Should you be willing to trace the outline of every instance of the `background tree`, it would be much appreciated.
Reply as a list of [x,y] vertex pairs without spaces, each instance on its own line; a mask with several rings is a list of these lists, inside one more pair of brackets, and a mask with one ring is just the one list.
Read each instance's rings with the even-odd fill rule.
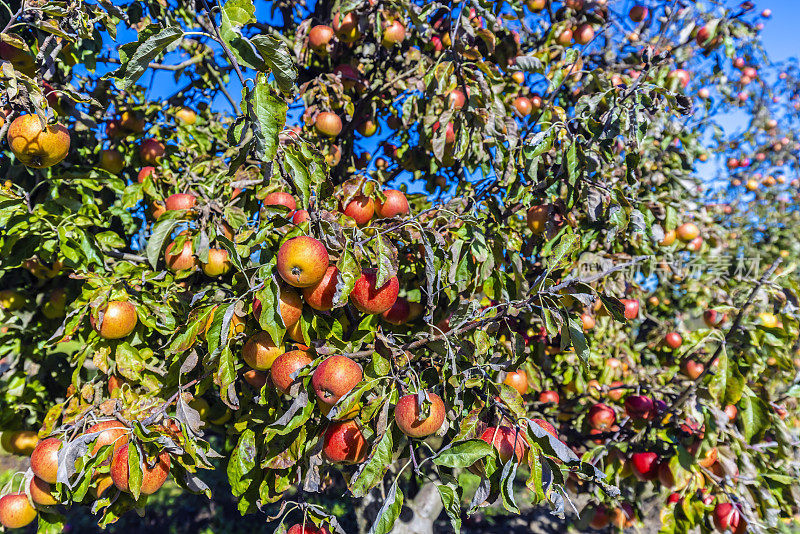
[[[557,2],[276,1],[83,3],[14,3],[2,14],[2,168],[7,179],[0,193],[0,331],[3,447],[31,457],[29,472],[10,479],[0,503],[0,522],[11,528],[38,520],[39,531],[62,531],[67,508],[81,503],[104,527],[132,509],[141,512],[169,478],[183,491],[235,504],[241,514],[264,512],[279,532],[430,532],[442,512],[457,532],[482,509],[521,514],[521,502],[548,506],[556,516],[581,506],[577,528],[627,527],[656,516],[663,531],[767,531],[792,522],[796,513],[798,356],[796,201],[800,96],[797,65],[768,66],[758,40],[762,25],[751,1],[730,9],[699,3],[568,0]],[[175,93],[156,101],[147,78],[162,70],[174,77]],[[712,153],[730,170],[730,187],[704,181]],[[721,124],[733,109],[748,115],[750,123],[730,140]],[[348,514],[334,500],[344,492],[358,511]],[[224,469],[228,484],[212,482]]]

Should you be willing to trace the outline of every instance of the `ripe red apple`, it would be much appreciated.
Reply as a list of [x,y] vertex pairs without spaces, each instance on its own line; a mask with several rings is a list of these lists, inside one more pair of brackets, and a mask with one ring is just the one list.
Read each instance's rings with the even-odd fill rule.
[[127,301],[111,301],[99,311],[98,317],[102,316],[98,325],[94,318],[94,314],[90,314],[90,322],[95,330],[105,339],[119,339],[127,336],[133,331],[137,324],[138,318],[136,311],[136,307],[131,303]]
[[304,526],[301,524],[296,524],[289,528],[286,534],[330,534],[329,530],[325,526],[316,527],[310,522]]
[[314,285],[303,288],[303,296],[307,304],[317,311],[328,311],[332,309],[333,305],[333,301],[336,291],[336,287],[338,280],[338,268],[334,265],[327,266],[327,268],[321,280]]
[[350,299],[354,306],[363,313],[372,314],[381,314],[391,308],[397,299],[399,290],[399,283],[397,277],[393,276],[380,288],[376,287],[377,281],[377,269],[364,269],[361,276],[356,282],[354,287],[350,295]]
[[326,52],[327,47],[334,37],[334,31],[330,26],[324,25],[316,25],[310,29],[308,36],[309,47],[317,53],[322,53]]
[[682,337],[679,333],[675,332],[670,332],[665,335],[664,341],[668,347],[674,350],[679,348],[682,344]]
[[695,380],[701,376],[705,369],[704,364],[691,359],[685,359],[681,365],[681,369],[683,373],[691,379]]
[[676,231],[677,238],[686,243],[687,243],[698,237],[700,233],[700,231],[696,224],[689,222],[687,222],[678,227]]
[[593,28],[590,24],[586,23],[579,26],[574,32],[573,37],[576,43],[581,45],[585,45],[591,42],[594,37],[595,33]]
[[601,430],[607,430],[616,423],[616,415],[614,409],[603,403],[597,403],[590,408],[588,414],[588,420],[591,427]]
[[31,469],[35,475],[44,481],[50,484],[55,484],[57,480],[58,458],[58,452],[62,444],[61,440],[56,438],[48,438],[38,443],[31,456]]
[[383,31],[382,41],[382,45],[387,48],[390,48],[396,44],[402,43],[406,34],[405,27],[399,20],[394,20],[385,27]]
[[706,310],[703,315],[703,319],[706,325],[710,328],[715,328],[721,326],[727,319],[727,314],[718,312],[714,310]]
[[464,93],[459,89],[454,89],[449,93],[448,97],[448,101],[454,109],[462,109],[466,102],[466,97]]
[[[302,313],[302,301],[299,294],[292,287],[283,286],[280,288],[279,305],[278,310],[284,325],[287,329],[293,326],[300,320]],[[259,299],[255,298],[253,302],[253,314],[256,320],[260,320],[262,305]]]
[[312,286],[319,282],[325,274],[329,264],[327,248],[320,241],[308,236],[300,236],[289,239],[282,244],[278,252],[276,267],[282,278],[291,285],[297,287],[307,287]]
[[539,402],[546,403],[559,404],[560,399],[559,394],[555,391],[550,390],[546,390],[541,392],[538,398]]
[[631,458],[632,469],[634,474],[639,480],[645,481],[657,479],[658,475],[659,463],[657,454],[652,452],[637,452],[632,455]]
[[626,413],[632,420],[636,421],[647,420],[653,415],[654,409],[654,403],[649,397],[641,395],[629,395],[625,400],[624,404]]
[[621,399],[624,394],[624,389],[620,386],[624,386],[624,383],[620,381],[613,381],[609,386],[610,388],[608,392],[608,397],[612,400],[617,401]]
[[342,122],[340,117],[334,113],[330,112],[320,112],[315,119],[315,126],[318,132],[324,136],[335,137],[341,133],[342,129]]
[[594,507],[593,512],[592,518],[590,522],[590,527],[596,530],[601,530],[605,529],[609,526],[611,519],[609,515],[608,510],[604,505],[600,504]]
[[332,406],[358,384],[363,379],[363,372],[360,365],[346,356],[334,355],[329,357],[319,364],[312,376],[312,386],[319,400],[323,403]]
[[[148,495],[155,493],[164,483],[168,477],[171,462],[169,454],[165,451],[161,451],[156,462],[151,468],[147,460],[143,461],[141,467],[142,471],[141,494]],[[129,449],[130,445],[126,445],[116,451],[112,459],[110,474],[115,486],[121,491],[126,492],[130,492],[129,483]]]
[[324,434],[322,454],[329,462],[340,463],[354,464],[363,462],[367,454],[367,444],[357,423],[353,420],[347,420],[345,421],[336,421],[330,422]]
[[584,332],[587,332],[591,330],[595,327],[596,323],[595,318],[590,315],[585,313],[581,315],[581,319],[582,325]]
[[402,191],[391,189],[382,191],[387,200],[384,203],[379,200],[375,200],[375,212],[379,218],[389,218],[409,214],[410,210],[408,202],[405,195]]
[[691,75],[686,70],[682,69],[677,69],[671,72],[670,72],[666,80],[671,83],[675,83],[683,88],[687,87],[691,79]]
[[100,432],[95,441],[95,443],[91,450],[92,455],[97,454],[102,447],[108,445],[113,445],[113,453],[128,443],[128,434],[130,430],[118,420],[114,419],[99,422],[87,428],[86,433],[88,434]]
[[272,381],[276,388],[283,394],[287,394],[290,386],[293,382],[292,375],[294,372],[311,363],[312,360],[305,351],[298,350],[294,350],[285,353],[277,357],[273,363],[270,370]]
[[[445,131],[445,144],[449,146],[455,144],[456,136],[453,123],[448,121]],[[440,126],[439,120],[432,125],[432,131],[435,132],[439,130]]]
[[531,113],[532,109],[532,105],[531,100],[524,96],[518,96],[513,102],[514,107],[519,116],[523,117],[527,116]]
[[155,172],[155,167],[151,166],[146,166],[141,169],[137,175],[137,179],[138,183],[144,183],[145,178],[152,175],[153,180],[157,180],[157,176]]
[[732,421],[736,418],[738,411],[735,405],[727,405],[724,409],[724,411],[729,420]]
[[362,195],[358,195],[351,200],[344,209],[340,208],[343,214],[353,219],[359,227],[366,224],[370,221],[374,214],[375,209],[373,200],[369,197]]
[[408,436],[414,438],[423,438],[435,433],[442,425],[445,418],[446,408],[441,398],[436,393],[428,392],[428,397],[430,401],[429,410],[427,416],[422,413],[417,402],[417,394],[411,394],[401,397],[398,402],[395,409],[395,421],[399,429]]
[[388,311],[383,312],[382,316],[385,321],[391,324],[398,326],[407,323],[411,316],[411,307],[409,301],[404,297],[399,297]]
[[344,42],[355,42],[360,38],[359,21],[355,12],[350,12],[342,16],[341,13],[336,13],[333,18],[332,27],[338,38]]
[[507,426],[502,426],[498,427],[490,426],[482,433],[481,438],[485,442],[493,445],[499,454],[501,462],[507,463],[515,454],[518,462],[521,462],[528,447],[527,443],[524,438],[524,433]]
[[510,386],[518,391],[520,395],[526,395],[528,388],[528,377],[524,370],[518,370],[516,371],[512,371],[507,373],[503,383]]
[[[264,372],[251,369],[243,373],[243,378],[249,385],[258,390],[261,390],[266,383],[267,379],[267,374]],[[279,358],[284,355],[280,355],[276,361],[277,362]],[[275,366],[275,362],[273,362],[273,367]]]
[[140,157],[143,162],[150,165],[156,165],[164,154],[165,152],[165,146],[160,142],[154,139],[144,139],[140,146]]
[[634,299],[621,299],[621,301],[624,305],[624,317],[629,320],[635,319],[639,313],[639,301]]
[[172,252],[177,242],[173,242],[168,245],[165,252],[165,261],[168,269],[174,273],[185,270],[194,271],[197,267],[197,258],[193,255],[192,238],[187,238],[184,242],[182,249],[180,251]]
[[667,503],[670,504],[674,504],[679,503],[682,499],[680,493],[674,492],[668,496]]
[[0,498],[0,524],[9,529],[25,527],[34,521],[37,515],[37,511],[30,503],[27,496],[23,491],[18,493],[10,493]]
[[164,203],[164,207],[166,207],[167,211],[178,210],[188,210],[192,209],[197,201],[197,199],[194,195],[187,193],[176,193],[173,195],[168,196]]
[[718,503],[715,507],[713,513],[713,521],[716,528],[721,532],[725,532],[729,531],[737,534],[746,531],[746,525],[737,506],[730,503]]
[[629,16],[632,21],[637,23],[641,22],[647,18],[649,11],[647,7],[637,4],[632,7],[629,12]]
[[569,29],[565,29],[557,36],[556,41],[559,45],[564,46],[568,46],[572,43],[573,37],[573,32]]
[[310,220],[310,216],[307,210],[300,209],[302,210],[296,210],[292,217],[293,224],[298,225],[302,223]]
[[276,205],[284,206],[292,210],[296,210],[296,200],[292,195],[286,192],[278,191],[267,194],[261,203],[265,206],[278,206]]

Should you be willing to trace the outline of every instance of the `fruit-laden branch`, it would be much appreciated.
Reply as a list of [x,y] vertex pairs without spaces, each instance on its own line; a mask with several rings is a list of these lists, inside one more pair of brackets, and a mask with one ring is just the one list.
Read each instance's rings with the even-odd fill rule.
[[[628,262],[614,266],[600,273],[584,278],[578,278],[570,279],[539,292],[529,298],[522,300],[512,301],[494,306],[494,308],[504,307],[496,315],[467,322],[458,328],[401,345],[398,349],[405,351],[418,349],[430,343],[468,332],[485,325],[502,320],[506,315],[508,308],[530,306],[543,296],[559,296],[556,292],[575,284],[588,284],[601,279],[614,272],[633,266],[647,258],[649,256],[639,256]],[[370,357],[375,351],[373,344],[373,348],[350,353],[344,353],[343,355],[353,359]]]
[[716,361],[722,350],[738,330],[742,319],[746,311],[752,304],[759,290],[767,281],[771,277],[782,261],[782,257],[778,257],[760,279],[750,293],[744,304],[739,310],[733,322],[724,339],[718,346],[714,353],[705,364],[705,368],[690,385],[685,388],[672,405],[670,410],[673,411],[681,407],[689,397],[691,393],[710,371],[712,366]]

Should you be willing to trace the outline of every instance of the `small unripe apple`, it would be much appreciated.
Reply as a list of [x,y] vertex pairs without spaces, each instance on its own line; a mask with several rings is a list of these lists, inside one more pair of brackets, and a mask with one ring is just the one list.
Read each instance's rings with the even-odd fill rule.
[[564,46],[568,46],[572,43],[573,37],[573,32],[569,29],[565,29],[557,36],[556,41],[559,45]]
[[581,315],[582,325],[584,332],[588,332],[594,328],[596,323],[595,318],[590,315],[585,313]]
[[123,156],[118,150],[112,149],[106,149],[101,151],[100,158],[100,167],[112,174],[119,174],[123,170],[125,162]]
[[359,28],[357,15],[353,12],[350,12],[342,16],[340,13],[336,13],[333,18],[332,27],[338,38],[342,41],[348,43],[357,41],[361,35]]
[[729,420],[732,421],[736,418],[738,411],[735,405],[726,405],[724,411]]
[[182,122],[187,125],[194,125],[197,120],[197,113],[193,110],[186,107],[181,107],[175,114],[176,118],[177,118]]
[[528,209],[526,219],[528,228],[536,235],[544,233],[547,221],[549,218],[549,205],[536,205]]
[[409,394],[400,398],[395,409],[394,419],[399,429],[408,436],[417,439],[426,437],[435,433],[444,423],[446,408],[441,398],[434,393],[428,391],[427,395],[430,402],[428,414],[424,416],[417,401],[418,394]]
[[514,100],[513,105],[519,116],[524,117],[530,115],[532,110],[532,106],[531,102],[527,97],[523,96],[519,96]]
[[155,172],[155,167],[150,166],[146,166],[141,169],[137,175],[137,179],[138,183],[144,183],[145,178],[152,175],[152,179],[155,180],[158,178]]

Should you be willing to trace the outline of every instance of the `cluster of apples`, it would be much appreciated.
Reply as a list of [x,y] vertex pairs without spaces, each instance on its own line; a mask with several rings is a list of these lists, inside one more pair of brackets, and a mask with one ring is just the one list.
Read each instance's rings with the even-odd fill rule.
[[[27,492],[10,493],[0,498],[0,524],[7,528],[21,528],[31,523],[37,516],[37,507],[53,506],[59,503],[52,490],[58,480],[59,452],[64,443],[59,437],[51,437],[38,441],[32,449],[29,444],[38,438],[34,435],[15,433],[10,439],[12,443],[19,442],[17,448],[22,447],[29,450],[32,475],[28,483]],[[95,423],[86,428],[84,434],[96,434],[89,451],[92,456],[97,455],[104,446],[112,447],[111,458],[102,464],[92,476],[92,490],[94,498],[100,498],[112,485],[122,492],[130,493],[129,476],[129,439],[130,429],[115,419],[106,419]],[[148,495],[156,492],[164,483],[169,475],[170,457],[166,451],[161,451],[152,462],[142,462],[141,494]],[[19,443],[23,437],[26,443]]]

